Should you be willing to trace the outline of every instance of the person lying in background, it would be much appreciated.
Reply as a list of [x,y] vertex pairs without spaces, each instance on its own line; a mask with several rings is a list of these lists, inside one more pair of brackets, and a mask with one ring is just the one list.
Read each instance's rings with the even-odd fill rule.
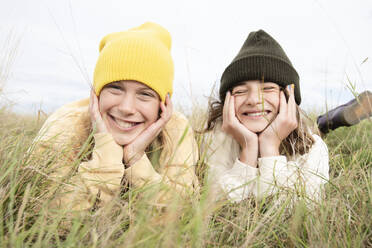
[[[171,96],[173,89],[174,67],[170,51],[171,45],[171,37],[167,30],[157,24],[148,22],[140,26],[121,32],[109,34],[102,39],[99,46],[100,53],[95,68],[92,89],[90,99],[85,99],[68,104],[60,108],[47,119],[35,140],[34,155],[47,150],[58,155],[51,165],[52,173],[49,177],[61,185],[52,200],[52,207],[69,210],[84,210],[105,205],[114,199],[125,187],[138,188],[146,185],[161,184],[165,190],[159,190],[153,199],[156,204],[165,204],[176,194],[185,196],[198,190],[198,182],[194,172],[194,166],[198,158],[198,151],[192,130],[187,119],[180,113],[173,111]],[[93,137],[95,142],[89,142],[89,137]],[[88,144],[88,153],[83,151]]]
[[346,126],[344,127],[352,126],[357,124],[361,121],[372,116],[372,92],[368,91],[364,91],[353,99],[348,102],[328,111],[322,115],[317,117],[317,124],[320,131],[322,135],[327,134],[330,130],[334,130],[340,127]]

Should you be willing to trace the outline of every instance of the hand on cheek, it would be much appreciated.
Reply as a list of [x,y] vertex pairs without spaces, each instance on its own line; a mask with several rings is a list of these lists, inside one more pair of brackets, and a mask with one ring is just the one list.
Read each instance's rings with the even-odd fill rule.
[[157,121],[153,123],[141,133],[129,144],[124,146],[124,158],[125,164],[129,166],[133,164],[142,157],[146,149],[156,137],[157,137],[171,117],[173,112],[173,106],[168,93],[166,97],[165,102],[160,102],[160,106],[161,112],[160,117]]
[[252,132],[245,127],[237,118],[235,112],[235,107],[234,96],[231,95],[230,92],[227,92],[223,108],[223,116],[222,130],[226,133],[232,136],[239,144],[241,148],[240,158],[239,156],[240,161],[251,166],[255,167],[257,166],[258,148],[258,139],[257,134]]
[[296,104],[294,96],[294,85],[291,85],[289,90],[289,99],[287,104],[283,90],[280,93],[280,102],[279,113],[269,126],[259,135],[259,149],[261,157],[274,156],[279,155],[279,147],[281,143],[291,132],[297,128],[298,124],[296,114]]
[[93,89],[92,88],[90,95],[89,110],[91,121],[91,122],[96,133],[102,133],[107,132],[107,130],[106,125],[105,125],[100,112],[99,109],[98,98],[95,93]]

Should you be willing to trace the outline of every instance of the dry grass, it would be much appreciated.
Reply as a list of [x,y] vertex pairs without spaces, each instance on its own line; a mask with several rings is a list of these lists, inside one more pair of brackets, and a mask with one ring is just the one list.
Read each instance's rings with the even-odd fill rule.
[[[0,160],[1,164],[0,179],[0,243],[2,247],[22,247],[26,246],[45,247],[115,247],[119,246],[132,247],[242,247],[368,247],[372,246],[372,231],[371,227],[372,211],[372,180],[371,176],[372,154],[372,125],[371,121],[365,121],[358,125],[350,128],[340,128],[329,135],[325,140],[329,147],[330,155],[330,181],[326,188],[325,200],[310,206],[302,199],[293,204],[289,200],[278,206],[268,199],[260,202],[250,199],[238,204],[212,202],[209,198],[207,184],[203,187],[200,199],[187,199],[177,201],[165,212],[148,204],[153,188],[142,189],[128,192],[103,209],[93,213],[85,213],[71,218],[64,212],[51,212],[48,208],[48,200],[45,196],[48,191],[52,190],[47,174],[43,173],[53,159],[49,154],[42,158],[30,159],[27,155],[27,151],[43,120],[33,117],[19,116],[3,109],[0,113]],[[200,111],[192,115],[194,125],[200,125],[203,116]],[[203,175],[201,160],[198,165],[199,175]],[[65,219],[69,217],[67,226]]]
[[[148,204],[156,188],[147,188],[132,190],[113,200],[111,204],[95,212],[85,212],[73,216],[63,211],[51,211],[48,204],[53,195],[48,195],[56,189],[48,175],[48,168],[58,154],[45,152],[42,156],[30,158],[28,151],[44,120],[43,116],[21,116],[13,113],[0,104],[0,247],[186,247],[372,247],[372,131],[372,122],[367,120],[351,128],[340,128],[326,137],[325,141],[328,145],[330,154],[330,180],[327,185],[325,199],[321,202],[310,205],[303,198],[294,203],[288,199],[278,206],[269,199],[259,201],[249,199],[238,204],[211,201],[208,192],[208,185],[203,184],[200,199],[177,199],[165,212]],[[0,58],[0,99],[17,54],[19,39],[12,32],[2,47],[3,52]],[[205,113],[203,108],[195,107],[189,117],[195,129],[199,130],[203,125]],[[202,155],[196,170],[202,182],[205,168]],[[198,135],[198,144],[202,147],[202,137]]]

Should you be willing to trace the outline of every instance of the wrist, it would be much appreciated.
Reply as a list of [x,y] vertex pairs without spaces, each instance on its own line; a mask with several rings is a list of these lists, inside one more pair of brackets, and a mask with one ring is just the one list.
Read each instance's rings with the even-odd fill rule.
[[144,151],[140,152],[134,152],[129,150],[131,149],[126,149],[124,146],[123,161],[124,163],[126,168],[129,167],[134,164],[142,157],[145,152]]
[[255,168],[257,167],[258,153],[258,145],[249,147],[242,148],[242,149],[239,156],[239,160],[243,163],[247,165],[251,166]]
[[258,139],[257,135],[253,136],[248,138],[244,136],[242,136],[238,143],[242,149],[243,150],[248,149],[246,150],[254,149],[258,149]]
[[260,157],[278,156],[280,155],[279,150],[279,148],[280,144],[266,143],[260,143],[259,148]]

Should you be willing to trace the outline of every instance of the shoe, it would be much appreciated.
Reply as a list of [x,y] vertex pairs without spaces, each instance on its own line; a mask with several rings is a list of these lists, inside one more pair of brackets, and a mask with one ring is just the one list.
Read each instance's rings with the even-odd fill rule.
[[358,96],[357,99],[353,99],[351,104],[345,108],[345,111],[343,111],[345,121],[350,125],[354,125],[360,122],[360,121],[369,117],[372,115],[372,92],[368,91],[365,91]]
[[350,126],[354,125],[358,123],[362,120],[371,116],[372,116],[372,92],[368,91],[365,91],[355,98],[347,103],[339,106],[318,117],[317,122],[319,130],[324,134],[328,133],[328,132],[342,126]]

